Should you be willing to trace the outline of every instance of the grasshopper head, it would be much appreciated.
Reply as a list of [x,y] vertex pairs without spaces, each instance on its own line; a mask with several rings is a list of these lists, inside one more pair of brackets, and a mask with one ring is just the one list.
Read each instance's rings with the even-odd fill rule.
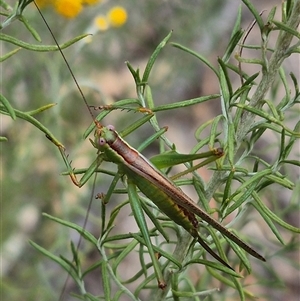
[[106,127],[96,128],[94,136],[94,141],[90,140],[94,147],[98,149],[100,151],[104,151],[104,149],[108,146],[106,145],[111,145],[116,139],[117,135],[114,129],[114,126],[110,125],[109,125]]

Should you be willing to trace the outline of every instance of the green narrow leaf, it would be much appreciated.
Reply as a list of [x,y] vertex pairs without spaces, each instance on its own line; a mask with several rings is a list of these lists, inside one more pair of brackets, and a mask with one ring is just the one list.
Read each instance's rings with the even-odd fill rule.
[[1,63],[9,58],[15,54],[23,48],[18,47],[20,48],[17,48],[11,51],[6,54],[1,56],[0,59],[0,63]]
[[169,238],[167,234],[164,230],[157,218],[143,201],[142,200],[141,204],[144,211],[150,219],[154,225],[158,232],[160,232],[164,238],[168,243],[169,239]]
[[[147,277],[147,266],[145,262],[145,253],[147,253],[147,250],[143,249],[145,248],[144,244],[141,244],[140,242],[139,247],[139,259],[141,266],[141,270],[145,276],[146,279]],[[153,267],[153,264],[152,265]]]
[[73,257],[73,260],[77,268],[77,270],[79,270],[80,264],[80,260],[78,255],[78,251],[73,242],[71,240],[71,249]]
[[281,177],[274,175],[268,175],[267,174],[266,179],[270,180],[273,185],[274,182],[274,184],[276,183],[282,186],[291,190],[294,188],[294,183],[283,177]]
[[283,3],[286,4],[285,9],[286,12],[285,16],[285,20],[288,20],[292,12],[294,0],[288,0]]
[[22,14],[19,18],[22,23],[23,21],[23,23],[28,30],[32,35],[36,41],[41,42],[42,42],[42,41],[38,33],[30,24],[26,18],[25,18]]
[[[243,84],[243,85],[234,92],[233,93],[231,100],[231,104],[233,104],[236,100],[238,103],[245,104],[249,93],[252,87],[256,84],[254,81],[257,77],[259,74],[260,73],[255,73],[255,74],[249,77],[248,76],[246,80]],[[237,119],[236,115],[234,118]]]
[[69,275],[73,278],[76,283],[79,284],[80,280],[79,281],[78,276],[72,264],[59,257],[55,255],[50,252],[32,241],[29,241],[30,245],[31,245],[37,250],[50,259],[55,262],[59,265],[65,270],[67,271]]
[[272,220],[259,205],[255,202],[254,201],[251,205],[257,210],[269,227],[275,236],[282,245],[284,245],[284,241],[280,233],[277,229]]
[[189,261],[186,263],[186,267],[187,265],[197,263],[195,264],[200,264],[204,265],[208,270],[208,268],[212,268],[215,270],[219,270],[225,273],[238,278],[241,278],[241,276],[233,270],[230,269],[219,263],[218,263],[203,259],[194,259]]
[[[201,140],[192,148],[191,153],[196,153],[201,149],[204,147],[206,147],[208,144],[210,148],[209,141],[210,141],[210,137],[205,138],[207,139],[200,139],[202,140],[198,139]],[[217,137],[221,134],[220,133],[216,133],[219,134],[215,137]]]
[[284,108],[287,104],[290,98],[290,88],[288,84],[284,70],[281,66],[278,72],[282,83],[285,91],[285,97],[283,97],[281,102],[277,105],[277,109],[279,112],[283,110],[281,109]]
[[139,69],[138,69],[135,71],[134,69],[128,61],[125,62],[128,68],[134,79],[136,86],[140,85],[141,84],[141,80],[139,72]]
[[170,38],[172,34],[172,30],[163,40],[157,47],[153,53],[148,61],[143,75],[142,80],[143,83],[147,83],[153,66],[156,60],[158,55],[162,49],[166,44]]
[[11,10],[11,6],[4,1],[2,0],[0,2],[0,6],[6,10],[7,11]]
[[[240,259],[241,260],[241,264],[245,267],[248,273],[251,274],[251,266],[249,260],[245,254],[245,251],[242,249],[236,244],[231,240],[224,236],[224,237],[230,246],[230,247],[236,254]],[[236,234],[235,232],[234,234]]]
[[[137,272],[134,276],[129,279],[122,282],[124,284],[132,283],[133,282],[139,279],[144,273],[144,269],[141,269],[141,270]],[[155,275],[151,275],[143,281],[147,282],[145,281],[150,282],[150,281],[155,279]],[[145,269],[148,270],[152,267],[152,263],[149,263],[145,265]],[[142,286],[143,288],[143,285]]]
[[281,161],[281,163],[292,164],[293,165],[300,166],[300,161],[296,160],[285,160]]
[[240,40],[243,35],[244,31],[240,29],[234,33],[229,42],[226,50],[224,56],[223,54],[222,60],[224,63],[225,65],[231,59],[233,51],[235,50]]
[[82,279],[83,278],[90,273],[95,270],[99,269],[101,267],[102,263],[105,260],[101,259],[103,260],[100,260],[94,263],[86,269],[82,275]]
[[[140,283],[135,290],[136,291],[134,293],[136,297],[137,296],[142,292],[140,291],[144,290],[150,286],[151,286],[153,280],[155,280],[155,276],[154,274],[150,276]],[[153,288],[153,285],[152,286]]]
[[[94,296],[89,293],[85,293],[87,294],[84,294],[84,298],[88,298],[88,300],[93,301],[99,301],[99,298],[94,297]],[[82,297],[80,296],[76,297],[80,299]]]
[[269,174],[273,173],[270,169],[266,169],[259,172],[253,176],[248,180],[244,182],[230,198],[231,199],[232,199],[239,194],[243,193],[242,194],[238,200],[229,208],[226,211],[226,215],[228,215],[241,206],[255,191],[254,191],[258,184],[260,180]]
[[289,33],[294,36],[298,39],[300,39],[300,33],[296,30],[295,30],[287,25],[281,22],[273,20],[273,23],[280,29],[284,31]]
[[48,104],[41,107],[37,109],[25,112],[27,113],[25,114],[32,116],[40,113],[46,110],[50,109],[55,106],[57,105],[54,103],[50,103],[52,104]]
[[238,104],[234,104],[234,106],[236,106],[240,108],[248,111],[252,113],[268,120],[269,121],[279,125],[291,134],[297,136],[295,137],[300,137],[300,133],[299,132],[295,132],[287,128],[281,121],[277,119],[265,112],[250,106]]
[[[195,132],[194,137],[195,135],[196,140],[201,142],[203,139],[204,138],[200,138],[202,132],[211,124],[216,120],[214,119],[216,118],[221,119],[219,118],[223,118],[223,115],[219,115],[215,117],[215,118],[211,119],[204,123],[199,126]],[[193,151],[192,153],[194,153]]]
[[[260,73],[259,72],[255,74],[250,76],[246,73],[241,70],[235,65],[228,63],[226,63],[227,69],[232,71],[236,73],[240,78],[241,75],[243,79],[247,81],[249,78],[249,80],[253,77],[257,77],[257,75],[255,75]],[[239,58],[239,57],[236,53],[235,57]],[[258,50],[261,48],[257,47],[257,51]],[[244,44],[244,48],[248,48],[245,46]],[[244,85],[246,83],[245,81]]]
[[[243,110],[238,108],[237,109],[233,118],[234,129],[235,128],[236,130],[239,126],[243,112]],[[238,101],[242,104],[245,104],[248,98],[249,90],[250,92],[250,86],[249,89],[245,89],[241,94]],[[233,98],[235,98],[234,95]]]
[[[235,201],[233,205],[229,207],[226,211],[226,216],[227,216],[234,211],[240,207],[245,202],[249,199],[251,195],[254,191],[257,185],[257,183],[252,183],[252,185],[249,185],[244,193],[241,192],[241,196],[239,197],[237,201]],[[233,198],[231,195],[230,200],[233,200]],[[235,197],[237,194],[238,193],[234,193]]]
[[[205,227],[210,234],[221,258],[226,262],[228,263],[229,261],[225,254],[224,249],[223,251],[221,240],[223,240],[223,239],[220,235],[219,238],[216,234],[215,230],[213,229],[209,226],[208,226],[206,227]],[[220,264],[219,262],[218,264]]]
[[207,265],[206,264],[206,268],[210,275],[212,275],[212,277],[218,280],[222,283],[223,283],[227,286],[229,286],[233,288],[235,287],[232,281],[228,279],[232,279],[233,278],[226,276],[228,275],[222,276],[224,275],[219,273],[218,274],[217,269],[213,268],[215,267],[211,267]]
[[[16,116],[32,124],[40,130],[45,133],[46,137],[57,146],[59,146],[63,147],[62,145],[48,129],[36,119],[29,114],[18,110],[14,109]],[[42,111],[51,107],[56,104],[51,104],[42,107],[34,111]],[[8,115],[10,115],[9,114],[4,106],[4,110],[2,107],[1,109],[1,113]]]
[[119,133],[121,137],[125,137],[136,130],[138,128],[149,121],[153,116],[152,114],[147,114],[133,123],[123,130],[119,132]]
[[[141,152],[147,147],[160,137],[166,133],[168,129],[167,127],[163,127],[158,131],[145,140],[143,142],[137,149],[140,153]],[[151,159],[150,160],[151,162]]]
[[119,266],[130,253],[135,249],[139,242],[138,241],[134,239],[124,248],[122,250],[119,254],[115,259],[113,262],[112,269],[116,275],[116,272]]
[[58,47],[57,45],[36,45],[24,42],[25,41],[20,40],[8,35],[1,33],[0,34],[0,40],[10,43],[28,50],[43,52],[55,51],[59,51],[59,48],[64,49],[70,46],[80,40],[90,35],[88,34],[81,35],[75,38],[70,40],[67,42],[62,44]]
[[232,280],[240,296],[240,301],[246,301],[244,291],[242,286],[240,282],[238,281],[236,280],[238,279],[233,278]]
[[294,72],[293,74],[291,71],[290,76],[293,82],[295,91],[295,100],[296,100],[298,96],[299,99],[299,93],[300,95],[299,90],[299,86],[298,81],[295,75],[294,76]]
[[[281,155],[280,159],[284,159],[285,160],[290,154],[296,141],[297,140],[295,136],[291,136],[288,143],[287,144],[285,148],[281,150],[280,155]],[[294,131],[299,131],[300,124],[300,120],[296,125],[294,129]],[[285,132],[284,128],[282,131],[282,135],[286,133]],[[285,134],[284,137],[281,138],[284,139],[285,139]],[[283,144],[284,142],[280,143]]]
[[[114,223],[115,220],[118,215],[120,210],[122,210],[120,209],[129,203],[129,201],[127,200],[123,202],[115,207],[114,208],[111,212],[109,220],[107,223],[107,225],[106,229],[111,229],[109,228],[113,227]],[[104,206],[105,208],[105,205]]]
[[15,112],[13,108],[10,104],[10,102],[3,96],[5,95],[0,94],[0,101],[6,109],[7,112],[10,117],[14,120],[16,120],[16,116]]
[[229,162],[231,166],[234,166],[234,162],[235,146],[236,140],[235,127],[233,123],[229,122],[228,125],[228,129],[227,146],[227,153]]
[[243,2],[248,8],[254,17],[259,27],[261,32],[263,31],[264,25],[263,19],[261,17],[259,13],[255,8],[253,4],[254,3],[252,3],[248,0],[242,0]]
[[149,85],[147,85],[145,89],[145,98],[146,102],[148,105],[148,106],[151,110],[154,109],[155,106],[154,101],[152,95],[151,89]]
[[215,150],[197,154],[181,154],[176,152],[176,151],[171,150],[169,151],[164,152],[166,153],[159,154],[155,156],[151,157],[150,161],[153,164],[159,169],[162,169],[184,163],[191,162],[195,160],[197,160],[205,158],[214,157],[215,159],[219,158],[219,157]]
[[177,179],[195,171],[215,161],[216,161],[217,169],[219,169],[219,165],[217,160],[223,156],[224,154],[223,149],[217,149],[213,152],[215,152],[214,156],[212,156],[205,160],[183,171],[178,173],[170,178],[173,179],[171,180]]
[[220,83],[219,81],[221,93],[222,97],[221,96],[222,102],[221,100],[222,110],[223,114],[228,121],[229,116],[228,114],[228,110],[231,100],[232,92],[232,88],[224,62],[220,59],[218,59],[219,64],[220,76]]
[[273,115],[274,118],[278,120],[282,119],[281,118],[278,113],[277,110],[272,101],[268,100],[264,100],[261,102],[267,104],[270,110]]
[[204,211],[210,214],[212,211],[212,210],[209,205],[209,203],[206,197],[205,198],[204,189],[203,187],[199,181],[194,180],[193,183],[195,189],[198,195],[199,199],[198,204],[201,203],[203,208],[204,208]]
[[[181,263],[168,252],[165,251],[160,248],[156,247],[158,246],[153,245],[153,248],[156,252],[158,254],[162,257],[163,257],[170,261],[175,265],[177,266],[179,270],[183,267]],[[132,235],[139,243],[145,245],[146,247],[146,243],[145,241],[141,236],[134,233],[132,233]]]
[[104,296],[105,300],[111,300],[111,295],[110,276],[108,272],[107,263],[106,261],[103,261],[101,265],[101,269],[102,277],[101,276],[103,286]]
[[[212,124],[209,120],[209,123],[211,123],[211,128],[209,138],[208,146],[212,149],[214,146],[218,136],[219,136],[218,126],[220,121],[223,121],[225,124],[226,120],[225,117],[222,115],[220,115],[216,117],[212,120]],[[197,135],[198,133],[198,132],[200,128],[197,131]],[[224,134],[226,137],[226,132]]]
[[253,196],[254,200],[255,199],[257,205],[260,207],[264,214],[265,214],[270,218],[276,222],[281,226],[286,229],[292,232],[299,233],[300,233],[300,228],[295,227],[285,222],[281,219],[274,213],[268,208],[265,205],[254,191]]
[[160,266],[156,256],[154,252],[153,246],[151,241],[150,238],[146,222],[137,192],[136,193],[136,188],[134,184],[132,184],[129,178],[128,183],[128,194],[133,214],[136,221],[138,225],[143,237],[153,264],[153,266],[157,279],[159,287],[163,288],[165,284]]
[[60,224],[75,230],[94,245],[97,246],[97,240],[93,235],[83,228],[79,226],[76,224],[60,219],[50,215],[46,213],[41,214],[49,219],[54,221]]
[[233,180],[235,172],[235,169],[232,169],[229,174],[226,180],[225,189],[224,189],[222,202],[221,209],[222,214],[227,206],[229,197],[231,193],[232,180]]
[[19,16],[21,16],[21,13],[22,15],[24,9],[32,2],[35,0],[20,0],[22,1],[18,1],[18,5],[16,14]]
[[188,48],[177,43],[173,43],[173,42],[170,44],[176,48],[180,49],[194,56],[204,63],[206,65],[219,77],[219,73],[218,72],[208,60],[201,55],[194,51]]
[[232,31],[231,36],[232,37],[238,32],[239,32],[241,28],[241,23],[242,11],[242,7],[243,6],[239,5],[237,13],[236,18],[235,24]]
[[266,24],[273,22],[275,14],[276,14],[277,7],[275,6],[276,7],[272,7],[268,15],[267,19]]
[[[103,207],[108,203],[111,198],[111,197],[115,191],[116,186],[121,177],[122,176],[118,173],[117,172],[114,176],[112,181],[106,193],[102,199],[101,197],[102,202],[104,206]],[[100,162],[99,158],[99,156],[97,161],[99,166],[99,164],[101,164],[103,158],[102,157]],[[112,225],[113,224],[109,225],[108,223],[108,227],[109,229]],[[120,207],[118,206],[120,209],[121,207],[120,205]],[[126,205],[126,202],[125,203]],[[104,212],[103,213],[104,215]]]
[[201,103],[208,101],[212,99],[215,99],[220,97],[220,94],[211,94],[213,95],[204,96],[186,100],[180,101],[174,103],[170,103],[165,105],[161,105],[156,107],[151,110],[154,112],[156,112],[168,110],[182,108],[195,105]]

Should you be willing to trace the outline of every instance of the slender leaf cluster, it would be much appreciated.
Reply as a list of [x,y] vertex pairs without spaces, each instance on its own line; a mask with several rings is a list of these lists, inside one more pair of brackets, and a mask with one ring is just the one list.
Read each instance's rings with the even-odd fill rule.
[[[279,252],[288,258],[288,252],[299,248],[298,237],[300,230],[287,220],[288,214],[299,209],[299,196],[300,186],[291,170],[299,168],[299,144],[300,132],[299,109],[300,96],[298,78],[294,73],[288,74],[283,65],[286,59],[300,53],[300,36],[297,30],[300,22],[300,0],[287,1],[282,4],[281,21],[275,20],[276,7],[272,9],[264,19],[249,0],[242,1],[254,18],[253,26],[258,27],[261,38],[261,45],[249,45],[246,40],[252,27],[247,31],[241,30],[242,8],[238,10],[235,24],[225,52],[217,61],[217,66],[199,53],[179,43],[172,42],[172,31],[167,35],[151,54],[143,72],[127,61],[126,64],[135,84],[136,97],[122,99],[110,105],[100,107],[101,111],[96,118],[97,122],[105,122],[105,118],[119,110],[137,113],[140,117],[118,132],[123,137],[136,132],[144,124],[150,124],[154,133],[135,149],[141,151],[153,143],[159,141],[160,154],[150,160],[168,176],[174,165],[184,163],[186,169],[172,178],[178,186],[191,185],[195,190],[201,207],[216,218],[237,235],[241,236],[247,226],[259,228],[260,239],[244,233],[243,239],[266,257],[267,263],[253,268],[245,251],[202,221],[199,231],[201,236],[221,257],[239,272],[234,272],[211,260],[201,246],[195,243],[190,235],[163,214],[150,200],[146,198],[117,171],[112,164],[100,166],[104,158],[95,153],[94,161],[90,167],[74,169],[63,145],[52,131],[36,115],[55,106],[51,103],[27,112],[13,106],[13,100],[1,94],[0,113],[30,123],[47,137],[44,142],[49,145],[49,141],[57,146],[67,168],[65,175],[74,174],[73,182],[77,182],[76,175],[83,175],[78,186],[82,186],[94,175],[113,177],[111,184],[107,185],[105,192],[97,195],[100,200],[101,216],[97,220],[101,233],[95,234],[76,223],[47,214],[42,215],[52,223],[79,233],[92,251],[97,253],[99,259],[87,265],[84,261],[84,255],[74,243],[70,243],[73,258],[69,259],[32,241],[31,245],[61,267],[74,281],[78,289],[77,298],[84,300],[123,300],[124,296],[130,300],[166,300],[170,298],[174,300],[228,300],[233,294],[243,301],[257,297],[244,279],[251,273],[257,283],[263,280],[267,270],[276,276],[276,269],[271,265],[272,258],[278,256],[269,246],[278,242],[282,245]],[[151,78],[156,76],[154,66],[163,51],[168,52],[172,46],[181,52],[183,57],[193,57],[196,63],[201,63],[213,72],[220,89],[218,94],[205,95],[161,105],[157,101],[151,88]],[[222,111],[219,115],[199,126],[195,134],[195,144],[188,155],[179,154],[174,144],[166,134],[167,128],[161,126],[159,112],[177,110],[187,107],[192,110],[194,106],[216,99],[220,101]],[[1,61],[13,60],[16,53],[22,49],[41,52],[63,50],[86,36],[82,35],[60,45],[34,45],[0,32],[0,41],[19,47],[1,56]],[[37,41],[41,40],[37,32],[23,16],[24,9],[32,1],[19,1],[14,9],[4,5],[6,18],[0,29],[14,25],[17,20],[23,23]],[[130,205],[140,230],[127,233],[116,233],[115,228],[122,211]],[[103,292],[101,296],[95,296],[89,291],[87,278],[95,272],[99,271]],[[138,266],[131,276],[123,276],[122,267],[133,253]],[[208,164],[213,173],[207,184],[197,172],[199,168]],[[285,198],[285,208],[279,211],[276,196],[280,191]],[[257,51],[261,54],[255,58],[244,57],[245,50]],[[94,122],[84,133],[84,138],[88,138],[95,128]],[[270,37],[278,32],[275,48],[269,45]],[[247,72],[247,65],[259,66],[259,71],[255,73]],[[117,194],[122,196],[122,202],[112,204]],[[291,238],[288,242],[282,234],[283,230],[287,230]],[[157,283],[163,278],[167,286],[158,288]],[[223,151],[219,159],[214,155],[216,148]],[[272,148],[259,146],[272,142]],[[282,88],[283,94],[279,99],[278,87]],[[4,134],[0,140],[6,144],[7,139]],[[208,158],[197,164],[193,160]],[[217,291],[222,284],[222,297]],[[145,214],[150,222],[146,224]],[[256,270],[260,268],[261,278]],[[69,181],[65,176],[61,181]],[[118,185],[120,181],[124,182],[123,186]],[[293,191],[290,196],[286,191]]]

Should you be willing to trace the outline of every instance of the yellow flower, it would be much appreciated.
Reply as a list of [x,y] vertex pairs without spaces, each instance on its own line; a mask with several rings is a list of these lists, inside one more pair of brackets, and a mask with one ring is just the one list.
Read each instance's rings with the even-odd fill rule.
[[98,3],[102,1],[100,0],[82,0],[82,2],[81,0],[82,4],[93,5]]
[[108,21],[106,17],[102,15],[97,16],[94,20],[94,22],[97,28],[101,31],[102,31],[106,30],[109,26]]
[[75,17],[81,12],[82,8],[82,4],[80,0],[56,0],[54,4],[54,9],[55,7],[56,12],[68,18],[73,18]]
[[121,26],[126,22],[127,18],[127,14],[126,10],[122,7],[120,6],[116,6],[109,10],[107,17],[109,21],[110,24],[115,27],[119,27]]

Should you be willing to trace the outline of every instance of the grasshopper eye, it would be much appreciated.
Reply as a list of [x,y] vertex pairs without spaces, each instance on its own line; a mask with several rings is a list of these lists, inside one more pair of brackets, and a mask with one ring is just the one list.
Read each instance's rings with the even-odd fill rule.
[[114,131],[115,129],[116,128],[112,125],[108,125],[107,127],[110,131]]
[[102,137],[100,137],[98,142],[100,146],[102,146],[106,144],[106,140]]

